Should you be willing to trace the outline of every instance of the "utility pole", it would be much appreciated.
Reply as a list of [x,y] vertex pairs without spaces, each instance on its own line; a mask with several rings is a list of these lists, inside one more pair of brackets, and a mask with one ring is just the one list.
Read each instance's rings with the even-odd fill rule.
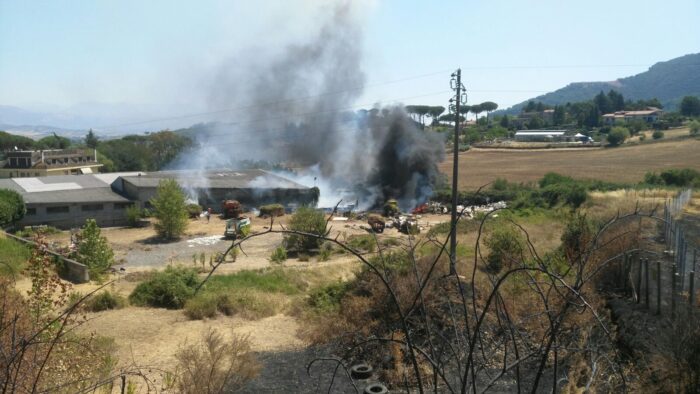
[[460,117],[460,108],[462,91],[465,90],[465,97],[464,101],[466,104],[466,91],[461,82],[461,69],[457,69],[451,76],[452,78],[450,82],[451,88],[457,93],[450,101],[450,112],[452,112],[454,103],[455,125],[454,133],[453,154],[452,196],[451,222],[450,245],[450,274],[456,274],[456,250],[457,242],[456,238],[457,232],[457,215],[458,195],[458,165],[459,143]]

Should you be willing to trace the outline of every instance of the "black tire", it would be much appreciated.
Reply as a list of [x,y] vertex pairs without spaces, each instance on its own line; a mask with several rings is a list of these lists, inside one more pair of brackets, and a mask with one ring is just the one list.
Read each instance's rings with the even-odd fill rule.
[[364,392],[364,394],[388,394],[389,392],[386,386],[380,383],[372,383],[365,387]]
[[350,370],[351,377],[354,379],[369,379],[372,375],[373,369],[370,365],[363,363],[357,364],[351,367]]

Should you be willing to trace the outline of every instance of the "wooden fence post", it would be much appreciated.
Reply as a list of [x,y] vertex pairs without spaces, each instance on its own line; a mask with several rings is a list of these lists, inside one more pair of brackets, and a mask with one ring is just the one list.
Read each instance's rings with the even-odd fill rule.
[[623,255],[623,259],[622,263],[623,267],[623,293],[625,297],[627,296],[628,278],[628,267],[627,269],[628,263],[627,265],[628,259],[628,254],[626,251]]
[[642,293],[641,295],[642,277],[642,258],[638,256],[638,261],[637,265],[638,269],[637,272],[636,302],[638,305],[641,301],[641,299]]
[[694,280],[695,272],[692,270],[689,274],[689,312],[692,313],[694,312],[695,300],[695,293]]
[[676,275],[677,277],[676,268],[676,264],[674,263],[671,268],[671,316],[673,320],[675,318],[676,296],[676,284],[677,280]]
[[662,292],[661,283],[662,272],[661,269],[661,263],[658,259],[656,264],[657,270],[657,315],[661,315],[661,290]]
[[644,260],[645,280],[645,305],[647,310],[649,310],[650,306],[650,294],[649,281],[649,260],[648,258]]

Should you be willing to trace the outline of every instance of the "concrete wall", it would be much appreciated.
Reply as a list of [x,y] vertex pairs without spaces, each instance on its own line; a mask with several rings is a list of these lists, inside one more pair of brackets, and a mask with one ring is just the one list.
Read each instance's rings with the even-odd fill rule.
[[[19,222],[19,227],[38,225],[48,225],[62,229],[78,228],[83,226],[86,220],[90,218],[95,219],[99,227],[125,226],[127,223],[126,212],[125,208],[118,206],[119,203],[107,202],[96,202],[91,204],[102,204],[103,210],[84,211],[82,207],[87,204],[82,203],[66,204],[60,204],[27,203],[28,214]],[[68,212],[50,212],[52,208],[58,207],[68,207]],[[33,208],[34,214],[29,213]]]
[[[60,266],[59,275],[63,278],[74,283],[82,283],[89,282],[90,279],[88,267],[74,260],[70,259],[50,250],[46,249],[45,252],[52,256],[60,262]],[[2,236],[10,238],[15,240],[35,247],[36,245],[33,241],[18,237],[8,233],[3,232]]]

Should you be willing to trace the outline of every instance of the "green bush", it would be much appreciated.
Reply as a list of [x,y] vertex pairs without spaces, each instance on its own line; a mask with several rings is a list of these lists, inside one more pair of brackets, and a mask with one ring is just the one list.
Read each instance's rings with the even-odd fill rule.
[[356,235],[350,236],[346,245],[358,251],[363,252],[374,252],[376,248],[377,244],[375,238],[371,235],[366,234],[362,235]]
[[183,307],[186,301],[194,296],[194,291],[198,284],[197,272],[193,269],[181,267],[168,267],[164,271],[153,274],[152,278],[139,284],[129,296],[129,300],[133,305],[159,307],[171,309],[178,309]]
[[122,308],[126,304],[126,300],[122,296],[108,291],[104,291],[97,294],[89,298],[85,301],[85,305],[86,309],[92,312],[97,312],[107,310],[118,309]]
[[279,264],[287,260],[287,250],[282,246],[278,246],[278,247],[274,249],[269,259],[272,263],[277,263]]
[[187,317],[193,320],[201,320],[207,318],[212,318],[216,316],[218,309],[219,299],[225,299],[225,295],[219,295],[208,293],[202,293],[193,298],[187,300],[184,306],[184,312]]
[[77,237],[77,250],[75,254],[75,259],[88,267],[91,278],[98,279],[110,268],[114,261],[114,253],[109,243],[105,237],[101,236],[101,231],[94,219],[87,219],[85,224],[81,231]]
[[308,301],[309,305],[315,310],[322,313],[329,312],[334,312],[339,310],[341,301],[352,285],[348,282],[342,282],[338,282],[317,289],[311,292]]
[[513,262],[519,259],[523,251],[523,243],[522,235],[511,225],[501,225],[494,229],[485,239],[485,245],[489,248],[490,252],[487,258],[487,263],[486,270],[491,273],[496,274],[500,272],[504,267],[510,266]]
[[323,262],[330,260],[330,258],[333,252],[333,245],[330,241],[325,241],[321,246],[318,257],[318,261]]
[[185,231],[188,221],[185,199],[185,194],[174,179],[166,179],[160,181],[157,189],[156,196],[149,201],[154,208],[154,215],[157,220],[154,226],[159,236],[165,239],[172,239],[179,238]]
[[285,212],[284,206],[280,204],[267,204],[269,205],[264,205],[259,208],[261,217],[273,217],[284,216]]
[[62,231],[54,227],[45,225],[36,226],[35,227],[29,226],[15,232],[16,236],[24,238],[32,238],[37,235],[44,235],[57,234]]
[[689,134],[692,136],[696,136],[700,135],[700,121],[696,120],[692,120],[694,121],[689,122],[688,126],[689,128]]
[[0,228],[16,222],[22,219],[26,213],[26,207],[22,196],[16,191],[8,189],[0,189]]
[[141,218],[145,217],[145,212],[136,205],[131,205],[126,208],[126,212],[127,222],[130,227],[135,227],[139,226]]
[[192,319],[212,318],[219,312],[225,315],[241,314],[247,318],[260,318],[270,316],[278,313],[281,307],[279,300],[279,294],[292,295],[300,294],[307,285],[295,272],[279,269],[266,269],[268,270],[242,271],[228,275],[212,276],[202,291],[193,298],[189,299],[185,305],[185,314]]
[[664,138],[664,132],[659,130],[655,130],[652,134],[652,138],[655,140],[658,140]]
[[31,256],[31,249],[27,247],[24,243],[19,242],[12,239],[0,237],[0,276],[17,276],[23,269],[25,264]]
[[[292,216],[289,223],[289,230],[322,236],[326,236],[326,220],[323,212],[309,207],[300,207]],[[307,236],[296,234],[290,234],[285,237],[285,246],[288,251],[300,252],[304,252],[308,253],[319,248],[323,240],[319,238],[311,236]]]
[[203,207],[197,204],[187,204],[186,209],[187,213],[190,218],[198,218],[199,216],[203,211]]
[[651,172],[645,173],[644,183],[650,185],[672,186],[681,187],[700,187],[700,173],[696,170],[688,168],[682,169],[671,169],[663,171],[659,174]]
[[624,142],[630,135],[629,131],[623,127],[613,127],[608,134],[607,139],[608,143],[612,146],[618,146]]

